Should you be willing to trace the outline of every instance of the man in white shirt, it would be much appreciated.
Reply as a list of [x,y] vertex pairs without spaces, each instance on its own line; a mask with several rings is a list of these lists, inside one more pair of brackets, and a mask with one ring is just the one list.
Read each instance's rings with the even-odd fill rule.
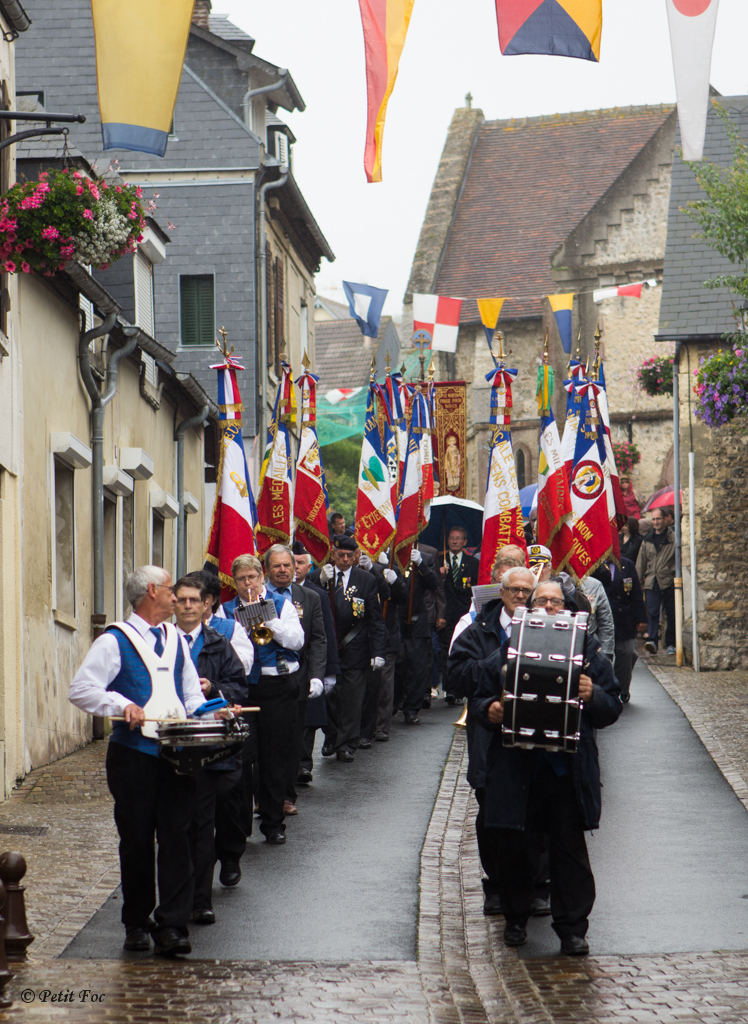
[[[192,910],[194,879],[188,835],[194,804],[195,785],[193,777],[178,775],[160,756],[153,725],[145,720],[176,713],[189,714],[205,702],[201,686],[184,639],[177,636],[175,626],[161,625],[172,616],[175,599],[169,574],[159,567],[145,565],[126,578],[126,597],[135,610],[127,622],[113,625],[95,641],[70,685],[69,700],[90,715],[123,717],[114,724],[107,752],[107,780],[114,799],[114,815],[120,837],[120,859],[123,895],[122,920],[126,930],[125,949],[139,951],[149,950],[152,932],[158,954],[173,956],[191,952],[187,926]],[[157,873],[159,902],[156,907],[155,840],[157,832],[159,844]]]

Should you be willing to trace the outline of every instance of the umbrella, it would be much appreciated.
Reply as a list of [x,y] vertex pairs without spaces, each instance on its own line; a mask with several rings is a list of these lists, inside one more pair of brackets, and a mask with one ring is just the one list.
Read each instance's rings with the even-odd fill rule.
[[531,510],[537,507],[537,493],[538,489],[537,484],[532,484],[521,489],[519,493],[522,509],[522,513],[525,518],[529,518]]
[[[673,485],[670,485],[657,491],[653,494],[647,502],[642,510],[642,514],[652,509],[667,506],[674,506],[674,489]],[[683,497],[683,493],[681,489],[680,494],[680,502],[682,505]]]
[[430,504],[430,521],[420,535],[419,542],[433,546],[438,550],[443,550],[445,546],[445,537],[453,527],[463,527],[467,533],[467,546],[474,548],[480,546],[482,539],[483,507],[477,503],[466,499],[446,496],[434,498]]

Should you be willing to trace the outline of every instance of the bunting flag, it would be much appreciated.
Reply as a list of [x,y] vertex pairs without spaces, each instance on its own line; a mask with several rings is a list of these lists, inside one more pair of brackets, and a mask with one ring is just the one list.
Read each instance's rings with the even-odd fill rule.
[[619,296],[641,298],[642,289],[645,282],[639,282],[639,283],[622,286],[598,289],[593,291],[593,300],[596,304],[606,299]]
[[572,307],[575,293],[568,293],[564,294],[552,295],[547,296],[554,315],[561,340],[564,353],[570,355],[572,346]]
[[[194,7],[194,0],[112,0],[91,0],[95,44],[99,106],[104,150],[123,149],[164,156],[180,83]],[[148,45],[136,26],[147,26]]]
[[579,58],[599,62],[602,25],[602,0],[496,0],[496,8],[501,52],[505,55],[530,54],[545,54]]
[[580,412],[582,399],[581,395],[577,393],[576,386],[584,381],[585,368],[583,363],[575,359],[570,359],[570,366],[571,377],[563,382],[567,393],[566,415],[561,447],[567,479],[570,481],[576,446]]
[[498,323],[503,304],[506,300],[503,298],[493,298],[489,299],[478,299],[477,302],[479,311],[486,336],[489,349],[491,350],[493,339]]
[[709,98],[711,60],[719,0],[666,0],[669,25],[681,139],[684,161],[698,161],[703,158],[703,154]]
[[417,542],[418,535],[423,526],[421,497],[423,486],[419,421],[420,414],[419,407],[420,392],[418,390],[413,397],[413,412],[407,437],[407,445],[399,495],[397,505],[397,526],[394,543],[396,558],[404,572],[410,560],[413,545]]
[[272,418],[268,431],[266,450],[261,471],[257,506],[258,520],[256,535],[258,552],[262,556],[273,543],[290,544],[292,529],[293,485],[291,474],[291,452],[289,426],[296,419],[295,396],[291,368],[285,361],[282,366],[282,376],[278,389]]
[[618,563],[620,556],[620,548],[619,531],[626,523],[628,517],[621,488],[613,450],[606,387],[602,362],[600,361],[597,384],[598,388],[597,399],[600,418],[600,452],[606,479],[606,490],[608,501],[608,514],[610,522],[613,554]]
[[517,376],[518,370],[501,367],[486,374],[486,380],[492,383],[490,421],[494,428],[491,441],[483,521],[483,536],[478,580],[479,584],[489,583],[497,552],[502,547],[508,544],[514,544],[526,551],[522,512],[513,453],[510,428],[512,401],[512,384]]
[[431,339],[431,345],[426,347],[437,351],[456,352],[461,306],[464,299],[435,295],[413,294],[413,333],[422,330],[427,331]]
[[538,515],[537,528],[538,543],[550,548],[554,567],[560,566],[570,549],[572,540],[569,522],[572,512],[570,492],[562,454],[559,433],[551,405],[554,388],[554,375],[552,367],[544,365],[538,368],[538,384],[537,389],[538,409],[541,420],[540,427],[538,473],[537,508]]
[[387,106],[396,80],[400,57],[404,46],[413,7],[415,0],[359,0],[363,30],[366,65],[367,93],[367,128],[364,165],[368,183],[382,181],[382,143]]
[[324,394],[324,398],[332,405],[337,404],[353,397],[364,389],[362,387],[351,388],[333,389]]
[[350,316],[356,320],[364,336],[376,338],[378,334],[383,305],[389,290],[343,281],[343,289],[349,304]]
[[599,390],[596,384],[586,381],[577,386],[581,401],[575,454],[570,483],[572,509],[571,526],[571,546],[559,569],[567,569],[580,582],[612,554],[612,545],[605,475],[600,453],[600,424],[597,397]]
[[395,509],[392,500],[391,482],[386,453],[380,436],[377,415],[378,385],[372,382],[369,389],[364,435],[359,469],[355,535],[359,547],[375,562],[381,552],[386,549],[394,537],[396,528]]
[[306,370],[297,382],[302,394],[299,425],[300,440],[296,472],[293,507],[295,531],[295,538],[301,540],[318,568],[329,559],[330,547],[329,529],[327,522],[328,497],[324,472],[316,429],[316,388],[319,378]]
[[217,571],[224,588],[223,600],[229,600],[235,592],[231,570],[232,561],[241,554],[255,554],[254,532],[257,516],[241,433],[243,407],[236,378],[236,371],[244,368],[228,355],[224,362],[211,367],[218,371],[219,424],[221,428],[219,463],[217,470],[218,484],[205,556],[205,565]]

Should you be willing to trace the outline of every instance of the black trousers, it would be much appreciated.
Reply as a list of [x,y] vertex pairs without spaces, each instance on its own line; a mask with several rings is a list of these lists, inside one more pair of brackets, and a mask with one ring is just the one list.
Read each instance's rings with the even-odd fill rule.
[[296,741],[299,683],[298,672],[287,676],[261,676],[260,680],[250,691],[250,697],[260,708],[257,718],[257,763],[258,767],[257,798],[260,816],[260,830],[264,835],[285,831],[283,806],[293,758],[299,759]]
[[361,736],[371,741],[377,732],[389,733],[393,710],[396,653],[390,652],[385,655],[385,666],[379,671],[368,670],[365,697],[363,706]]
[[[475,790],[479,808],[475,823],[477,843],[482,867],[487,877],[482,880],[485,895],[500,893],[500,846],[505,830],[485,827],[485,790],[481,788]],[[548,836],[542,833],[524,833],[526,840],[526,853],[530,863],[532,878],[533,898],[548,899],[550,892],[549,865],[549,845]]]
[[366,686],[367,669],[344,668],[337,677],[337,682],[328,699],[328,725],[326,731],[327,742],[332,744],[336,752],[347,751],[352,753],[357,749],[361,733],[362,712]]
[[195,811],[190,831],[195,874],[194,909],[212,909],[212,883],[216,860],[239,861],[246,848],[246,837],[243,825],[240,787],[242,768],[238,767],[229,771],[203,769],[196,774],[196,794]]
[[571,935],[584,936],[588,928],[588,920],[595,898],[595,886],[585,841],[583,820],[576,800],[571,772],[559,778],[549,765],[544,765],[531,782],[528,798],[527,832],[508,829],[496,829],[501,835],[498,846],[498,872],[501,903],[507,924],[526,925],[534,896],[532,859],[528,854],[528,837],[531,832],[547,831],[549,835],[550,887],[552,925],[561,939]]
[[441,679],[443,692],[446,694],[452,692],[449,682],[448,671],[448,667],[449,649],[456,624],[461,616],[456,619],[448,619],[445,627],[437,633],[440,647],[441,671]]
[[297,798],[296,781],[303,753],[306,713],[306,700],[297,701],[297,716],[294,729],[293,748],[289,764],[290,768],[287,782],[286,797],[290,802],[295,803]]
[[619,683],[622,696],[629,695],[633,670],[638,659],[636,647],[636,639],[615,641],[615,649],[614,672]]
[[[162,759],[110,740],[108,747],[106,763],[108,785],[114,799],[114,816],[120,838],[119,850],[123,896],[122,921],[125,926],[146,927],[152,913],[157,925],[154,935],[167,928],[175,928],[186,935],[193,906],[194,874],[189,838],[189,829],[195,805],[195,781],[193,777],[178,774]],[[158,906],[156,906],[156,878],[158,882]]]
[[404,674],[403,679],[404,686],[403,711],[406,715],[417,715],[422,706],[424,698],[430,694],[433,650],[431,636],[422,637],[404,636],[403,641]]

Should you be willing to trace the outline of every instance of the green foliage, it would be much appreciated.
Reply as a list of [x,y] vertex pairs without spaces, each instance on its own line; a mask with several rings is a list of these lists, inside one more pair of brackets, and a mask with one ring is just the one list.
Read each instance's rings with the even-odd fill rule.
[[706,193],[707,199],[689,202],[683,211],[701,227],[700,238],[740,269],[733,275],[721,275],[704,283],[707,288],[729,287],[744,299],[748,299],[748,147],[725,108],[715,102],[716,112],[723,121],[733,154],[732,166],[726,168],[711,162],[687,162],[701,188]]
[[674,359],[671,355],[666,357],[653,357],[644,361],[639,368],[637,374],[640,387],[650,396],[673,395],[673,367]]
[[322,458],[325,469],[327,487],[330,504],[330,511],[341,512],[345,517],[346,525],[354,525],[358,485],[358,475],[363,439],[361,434],[326,445],[321,450]]
[[621,442],[613,442],[612,445],[614,457],[619,474],[630,474],[635,466],[641,461],[641,455],[635,443]]
[[692,371],[697,380],[693,390],[700,400],[695,413],[708,427],[719,427],[738,417],[745,417],[748,412],[748,354],[745,346],[748,338],[739,332],[732,337],[733,349],[721,350],[709,357],[700,359],[700,367]]

